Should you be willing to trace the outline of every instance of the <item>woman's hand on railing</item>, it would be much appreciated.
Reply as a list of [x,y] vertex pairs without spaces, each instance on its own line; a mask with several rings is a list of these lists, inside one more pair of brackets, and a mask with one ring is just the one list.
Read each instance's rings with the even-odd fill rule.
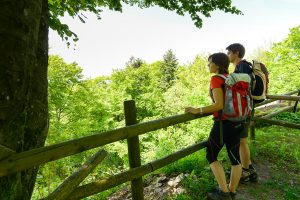
[[200,108],[187,107],[186,109],[185,107],[185,113],[197,114],[201,114],[202,109]]

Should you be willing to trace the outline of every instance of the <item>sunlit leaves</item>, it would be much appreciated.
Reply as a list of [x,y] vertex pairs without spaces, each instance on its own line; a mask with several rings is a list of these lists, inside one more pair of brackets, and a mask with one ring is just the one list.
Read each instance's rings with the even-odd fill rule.
[[265,52],[264,59],[269,70],[270,74],[270,82],[269,86],[270,90],[270,93],[283,93],[300,88],[300,41],[299,43],[300,37],[300,25],[291,29],[288,37],[281,42],[276,43],[272,45],[271,51]]

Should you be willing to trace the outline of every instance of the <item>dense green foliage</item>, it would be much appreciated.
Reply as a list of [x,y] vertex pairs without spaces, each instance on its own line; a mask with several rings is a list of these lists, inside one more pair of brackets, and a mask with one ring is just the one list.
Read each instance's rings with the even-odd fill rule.
[[[292,88],[299,88],[300,84],[300,78],[299,80],[300,74],[300,25],[291,29],[288,37],[281,42],[274,44],[271,49],[264,54],[263,59],[268,67],[270,74],[271,82],[270,93],[284,93],[288,91]],[[292,83],[295,86],[291,87]]]
[[[92,79],[83,79],[82,70],[76,63],[67,64],[58,56],[49,56],[49,100],[50,126],[47,144],[52,144],[83,136],[97,132],[101,132],[124,126],[123,101],[131,99],[136,101],[138,116],[138,121],[142,122],[169,116],[183,112],[186,106],[193,106],[208,105],[211,101],[208,95],[208,85],[210,77],[207,67],[207,55],[199,55],[189,64],[182,66],[178,64],[175,54],[169,50],[160,61],[149,64],[139,59],[131,58],[125,69],[114,71],[111,76],[105,76]],[[292,29],[288,37],[284,41],[274,44],[271,49],[263,54],[263,60],[270,69],[270,93],[277,94],[288,92],[300,88],[299,59],[300,47],[298,39],[300,35],[300,26]],[[159,158],[172,152],[206,138],[209,132],[212,120],[208,117],[200,120],[195,120],[191,122],[177,125],[140,136],[142,159],[143,163]],[[45,165],[40,169],[33,198],[43,198],[52,191],[96,150],[86,152],[53,162]],[[200,198],[214,184],[212,175],[209,171],[204,155],[200,152],[190,156],[164,169],[167,172],[186,172],[198,175],[198,179],[189,178],[185,183],[191,194]],[[120,172],[128,167],[127,148],[126,141],[119,141],[104,147],[109,153],[104,162],[85,180],[87,182]],[[278,161],[289,162],[295,169],[299,169],[299,148],[291,152],[289,147],[280,143],[273,142],[260,145],[258,151],[260,155],[269,148],[278,156]],[[276,133],[274,137],[280,136],[281,129],[270,127],[266,129],[262,129],[258,134],[270,131]],[[280,117],[299,123],[299,115],[294,114]],[[285,156],[285,159],[280,159],[280,153],[290,152],[289,156]],[[279,145],[282,150],[278,151],[271,145]],[[108,193],[98,194],[99,200]],[[226,155],[222,154],[221,159],[226,160]]]
[[162,74],[160,86],[165,91],[172,86],[175,82],[175,74],[177,70],[178,66],[178,62],[176,58],[176,57],[172,51],[173,50],[168,50],[164,56],[163,57],[163,61],[161,67],[161,74]]

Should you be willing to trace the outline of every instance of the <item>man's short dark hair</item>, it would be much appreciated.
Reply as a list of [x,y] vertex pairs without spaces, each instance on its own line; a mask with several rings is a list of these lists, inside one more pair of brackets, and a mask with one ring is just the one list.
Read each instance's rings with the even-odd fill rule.
[[231,51],[234,53],[239,52],[239,53],[238,57],[241,58],[243,58],[245,54],[245,48],[242,44],[238,43],[234,43],[230,45],[226,48],[226,50]]
[[215,53],[211,55],[208,57],[208,61],[210,58],[212,62],[218,66],[219,66],[219,74],[229,73],[228,69],[229,65],[229,60],[228,56],[224,53]]

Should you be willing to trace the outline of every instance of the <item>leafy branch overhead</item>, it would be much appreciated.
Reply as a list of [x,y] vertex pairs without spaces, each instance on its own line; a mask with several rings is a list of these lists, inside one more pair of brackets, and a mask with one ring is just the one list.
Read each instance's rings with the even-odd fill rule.
[[68,41],[69,38],[72,38],[75,43],[78,39],[78,36],[73,32],[69,29],[68,25],[61,23],[59,17],[63,17],[65,13],[68,13],[71,17],[79,19],[82,23],[85,23],[86,16],[82,13],[88,11],[93,13],[97,16],[99,20],[102,19],[100,15],[102,11],[101,8],[107,8],[111,10],[122,12],[122,4],[127,4],[132,6],[136,5],[141,8],[146,8],[154,6],[158,6],[167,10],[174,11],[178,14],[181,15],[189,14],[197,28],[202,28],[202,17],[211,17],[210,13],[215,10],[220,10],[226,13],[238,14],[238,15],[243,13],[232,5],[232,1],[230,0],[162,0],[94,0],[49,0],[49,4],[50,16],[49,22],[50,28],[58,32],[61,38]]

